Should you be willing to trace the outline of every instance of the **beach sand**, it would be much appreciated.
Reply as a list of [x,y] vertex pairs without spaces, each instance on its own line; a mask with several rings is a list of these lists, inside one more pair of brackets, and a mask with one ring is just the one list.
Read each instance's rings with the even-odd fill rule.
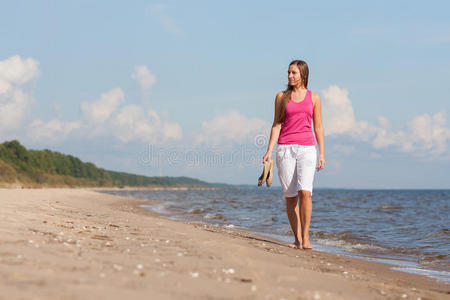
[[364,261],[322,252],[290,249],[281,242],[246,232],[206,225],[193,224],[165,219],[140,207],[146,201],[99,193],[89,189],[1,189],[0,194],[0,299],[355,299],[450,299],[450,285],[427,277],[390,270],[387,264]]

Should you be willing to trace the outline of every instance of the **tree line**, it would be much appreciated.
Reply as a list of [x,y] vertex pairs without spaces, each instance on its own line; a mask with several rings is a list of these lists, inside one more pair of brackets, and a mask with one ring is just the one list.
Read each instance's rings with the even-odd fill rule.
[[223,186],[219,184],[213,184],[189,177],[151,177],[121,172],[110,171],[98,167],[94,164],[89,162],[82,162],[79,158],[46,149],[44,150],[27,150],[17,139],[0,144],[0,164],[0,181],[9,182],[19,181],[20,182],[30,182],[39,185],[61,185],[97,186],[101,187],[108,186],[129,186],[134,187],[161,186],[174,187],[179,186],[204,187]]

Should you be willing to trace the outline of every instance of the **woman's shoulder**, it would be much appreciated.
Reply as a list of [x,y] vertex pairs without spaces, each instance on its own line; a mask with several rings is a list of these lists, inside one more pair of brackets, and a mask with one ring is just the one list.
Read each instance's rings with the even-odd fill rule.
[[314,103],[316,103],[316,101],[321,101],[320,96],[319,94],[314,92],[310,91],[311,93],[311,97]]
[[281,101],[283,97],[285,92],[283,91],[281,91],[277,93],[275,100],[277,103]]
[[277,99],[283,97],[283,96],[285,92],[286,91],[281,91],[277,93],[276,97]]

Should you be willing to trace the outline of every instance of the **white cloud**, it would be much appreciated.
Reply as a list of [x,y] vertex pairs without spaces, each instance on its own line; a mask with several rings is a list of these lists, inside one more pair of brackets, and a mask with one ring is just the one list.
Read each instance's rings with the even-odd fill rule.
[[29,110],[29,107],[34,101],[31,96],[16,87],[6,93],[0,94],[0,132],[19,128],[21,124]]
[[146,66],[142,65],[140,66],[136,66],[132,76],[133,79],[137,80],[142,89],[147,90],[151,88],[155,83],[156,82],[156,78],[150,71]]
[[11,84],[22,85],[34,78],[38,76],[39,72],[38,71],[39,62],[31,58],[23,59],[18,55],[15,55],[3,61],[0,61],[0,81],[6,82]]
[[112,121],[112,127],[114,135],[122,142],[129,142],[135,140],[139,140],[151,143],[155,143],[162,140],[173,139],[177,139],[181,138],[182,134],[181,128],[178,124],[165,121],[163,121],[155,111],[148,111],[146,115],[140,106],[134,105],[128,105],[123,107],[122,107]]
[[375,130],[376,133],[374,139],[372,139],[372,145],[377,149],[388,147],[388,146],[393,145],[397,142],[399,137],[399,133],[394,132],[390,126],[390,123],[388,119],[382,116],[378,116],[378,123],[379,125]]
[[428,154],[439,155],[447,151],[447,143],[450,139],[450,130],[446,125],[446,120],[447,112],[444,110],[431,116],[427,114],[416,116],[402,129],[398,130],[391,127],[387,118],[383,117],[379,117],[378,121],[378,125],[372,128],[374,135],[372,139],[372,144],[377,150],[391,146],[395,147],[402,152],[408,152],[418,156],[424,156]]
[[370,125],[365,121],[357,121],[355,117],[354,111],[346,89],[342,89],[334,85],[321,92],[323,95],[323,119],[326,136],[341,135],[346,135],[350,136],[357,142],[361,141],[370,143],[376,149],[381,149],[390,147],[394,147],[398,151],[411,153],[416,156],[425,156],[429,154],[436,155],[444,154],[447,150],[447,144],[450,139],[450,129],[446,126],[447,116],[447,112],[443,110],[433,115],[425,114],[413,117],[412,120],[401,129],[393,128],[387,118],[383,116],[378,116],[378,124],[374,125]]
[[166,139],[180,139],[182,136],[182,130],[179,124],[171,122],[165,122],[163,125],[163,131],[162,131]]
[[28,128],[28,138],[34,141],[57,142],[64,141],[70,137],[81,136],[86,139],[92,139],[101,136],[111,136],[124,143],[135,141],[150,143],[158,143],[170,140],[180,139],[182,136],[182,130],[179,124],[166,120],[161,118],[156,111],[150,110],[146,112],[141,106],[132,104],[123,106],[119,105],[124,96],[121,90],[117,88],[102,94],[100,98],[91,103],[85,102],[81,105],[86,119],[88,120],[68,122],[55,119],[45,122],[38,119],[32,122]]
[[216,117],[210,121],[204,121],[202,124],[202,128],[195,138],[196,143],[205,143],[220,144],[224,142],[240,142],[251,141],[253,142],[256,135],[265,133],[270,130],[271,124],[270,124],[264,120],[255,118],[247,118],[239,112],[234,110],[230,110]]
[[29,108],[34,101],[32,97],[28,93],[24,92],[22,86],[32,79],[37,77],[39,73],[38,70],[39,63],[35,60],[31,58],[23,59],[20,56],[16,55],[0,62],[0,133],[13,129],[17,129],[21,124],[28,112]]
[[431,116],[429,114],[425,114],[414,117],[408,125],[408,131],[405,138],[402,142],[403,150],[408,152],[415,151],[430,151],[434,154],[441,154],[447,151],[446,145],[450,138],[450,129],[446,126],[447,118],[447,112],[443,110]]
[[[83,136],[83,138],[91,139],[103,136],[113,137],[124,143],[136,141],[155,143],[182,138],[182,132],[181,127],[176,123],[168,121],[167,118],[161,118],[156,111],[150,110],[146,111],[143,107],[136,105],[122,105],[124,101],[125,95],[121,88],[117,87],[101,94],[100,97],[91,102],[81,102],[81,108],[84,119],[71,122],[62,121],[55,118],[47,122],[37,119],[28,126],[28,138],[34,141],[45,140],[52,141],[62,141],[70,137]],[[144,88],[150,88],[154,82],[154,78],[145,66],[140,66],[135,69],[135,74],[136,78]]]
[[108,120],[113,112],[116,111],[120,104],[124,100],[124,95],[123,91],[119,88],[113,88],[113,89],[100,95],[100,98],[92,102],[82,102],[81,107],[83,112],[88,121],[94,124],[101,124]]
[[368,131],[370,129],[367,122],[363,121],[356,121],[353,106],[348,96],[348,92],[346,89],[342,89],[335,85],[331,85],[328,89],[322,91],[323,97],[323,122],[325,130],[325,135],[342,134],[349,134],[353,136],[357,136],[361,139],[366,140]]
[[326,129],[326,135],[339,134],[348,132],[354,130],[356,123],[353,108],[351,103],[348,97],[348,92],[346,89],[342,89],[335,85],[333,85],[327,89],[322,92],[324,105],[323,106],[323,122]]
[[175,20],[167,14],[166,10],[166,6],[162,4],[155,4],[150,7],[149,12],[151,16],[159,21],[166,31],[172,34],[177,35],[181,35],[182,33]]
[[161,118],[156,111],[150,110],[146,111],[143,107],[134,104],[126,105],[121,105],[124,98],[124,92],[119,88],[115,88],[102,94],[99,99],[89,102],[82,103],[82,110],[86,119],[88,120],[87,124],[80,129],[85,132],[85,136],[92,137],[110,135],[125,143],[136,141],[155,143],[173,139],[178,139],[182,137],[182,132],[181,127],[177,124]]
[[44,122],[38,119],[29,124],[28,136],[31,140],[35,141],[39,141],[44,140],[46,143],[51,142],[59,142],[66,139],[72,132],[81,128],[81,122],[77,121],[71,122],[65,122],[54,119],[47,122]]
[[1,79],[0,80],[0,95],[3,94],[7,93],[11,88],[12,86],[8,81]]
[[[58,142],[77,135],[89,139],[95,138],[99,136],[112,136],[123,142],[136,141],[149,142],[153,143],[182,138],[182,131],[180,125],[174,122],[170,122],[166,117],[161,118],[156,111],[150,110],[146,111],[143,107],[135,105],[121,106],[124,101],[125,95],[121,88],[117,87],[101,94],[99,98],[91,102],[81,102],[81,109],[83,116],[82,120],[66,121],[54,118],[47,122],[37,119],[28,123],[24,137],[32,141]],[[23,85],[39,75],[38,62],[31,58],[24,59],[17,55],[0,62],[0,134],[20,129],[23,121],[34,100],[30,95],[23,91]],[[139,83],[143,89],[150,89],[155,82],[155,77],[146,66],[136,66],[133,76]]]

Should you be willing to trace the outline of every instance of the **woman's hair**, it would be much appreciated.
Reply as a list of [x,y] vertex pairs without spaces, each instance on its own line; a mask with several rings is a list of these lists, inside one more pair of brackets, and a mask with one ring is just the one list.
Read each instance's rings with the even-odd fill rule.
[[[291,96],[292,90],[293,90],[293,86],[291,86],[288,82],[286,90],[283,93],[280,112],[277,119],[277,123],[283,123],[283,122],[285,118],[285,110]],[[299,69],[300,75],[304,88],[307,88],[308,84],[309,69],[307,64],[305,61],[299,60],[294,60],[289,64],[289,68],[292,65],[296,65]]]

